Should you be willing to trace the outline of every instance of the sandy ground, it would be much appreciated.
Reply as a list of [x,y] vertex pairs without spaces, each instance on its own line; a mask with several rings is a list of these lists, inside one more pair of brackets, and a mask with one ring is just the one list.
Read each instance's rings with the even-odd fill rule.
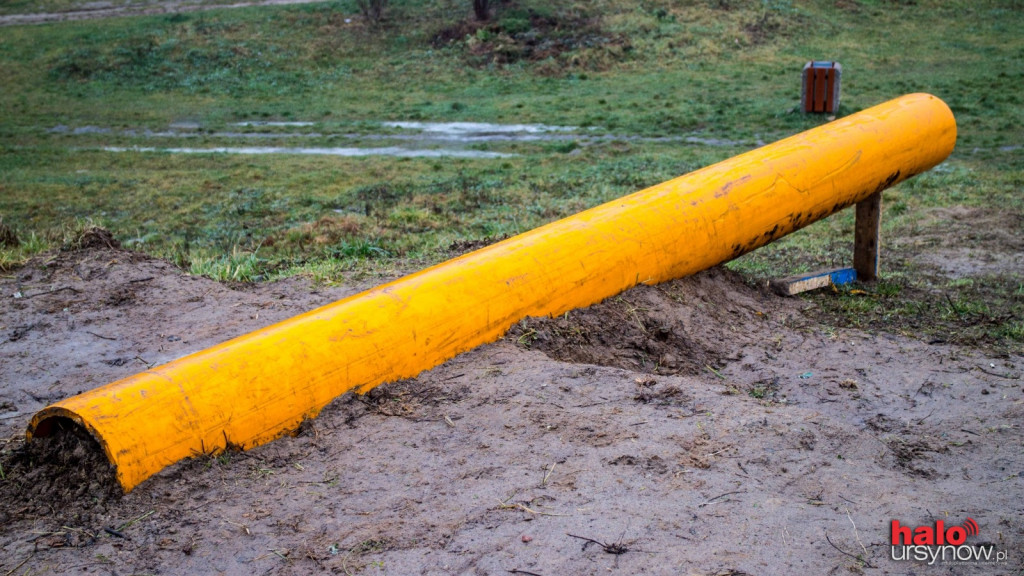
[[[502,341],[476,349],[417,377],[337,400],[297,434],[247,452],[203,457],[173,465],[122,498],[63,456],[42,463],[24,447],[23,432],[32,413],[45,405],[367,288],[367,281],[318,291],[300,281],[231,287],[185,275],[166,262],[92,241],[90,247],[42,257],[0,279],[0,466],[0,574],[87,573],[112,574],[600,574],[1021,574],[1024,549],[1024,358],[824,325],[809,302],[770,296],[720,268],[656,287],[642,287],[563,318],[524,321]],[[1010,557],[999,565],[928,565],[889,560],[890,521],[906,525],[961,524],[970,516],[981,528],[968,544],[992,544]]]

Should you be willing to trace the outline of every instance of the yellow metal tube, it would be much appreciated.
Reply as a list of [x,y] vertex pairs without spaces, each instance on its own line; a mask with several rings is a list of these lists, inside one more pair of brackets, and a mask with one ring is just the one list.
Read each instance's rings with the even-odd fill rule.
[[583,212],[403,278],[108,385],[53,404],[33,416],[27,437],[50,435],[55,419],[67,418],[84,427],[101,443],[126,492],[168,465],[192,455],[221,451],[228,446],[249,449],[296,429],[303,419],[314,417],[332,399],[350,390],[364,392],[382,383],[413,376],[478,345],[496,340],[523,317],[553,315],[595,303],[641,283],[652,284],[691,274],[739,256],[942,162],[953,150],[957,130],[952,113],[942,101],[928,94],[911,94]]

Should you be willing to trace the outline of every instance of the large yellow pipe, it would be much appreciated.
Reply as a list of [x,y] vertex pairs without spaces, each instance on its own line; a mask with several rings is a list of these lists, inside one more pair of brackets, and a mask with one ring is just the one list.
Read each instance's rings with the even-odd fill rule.
[[229,446],[249,449],[297,428],[303,419],[314,417],[332,399],[350,390],[365,391],[379,384],[415,375],[465,351],[498,338],[525,316],[555,315],[600,301],[640,283],[656,283],[691,274],[731,259],[866,198],[884,188],[936,166],[952,152],[956,137],[955,119],[946,105],[932,95],[914,93],[597,207],[384,285],[47,407],[32,418],[27,437],[50,435],[55,419],[66,418],[86,428],[102,445],[126,492],[166,466],[186,457],[220,451]]

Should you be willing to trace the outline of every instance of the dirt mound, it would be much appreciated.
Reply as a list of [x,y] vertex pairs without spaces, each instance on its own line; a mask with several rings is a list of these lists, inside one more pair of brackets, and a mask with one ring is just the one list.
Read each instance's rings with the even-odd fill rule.
[[716,268],[693,276],[656,286],[641,285],[621,295],[584,309],[573,311],[557,318],[528,318],[515,326],[508,334],[520,347],[542,351],[553,359],[569,362],[612,366],[655,374],[695,374],[723,366],[730,351],[756,337],[751,328],[767,319],[768,315],[790,315],[796,313],[795,303],[778,299],[747,285],[739,275],[722,268]]
[[70,244],[66,249],[73,250],[83,250],[99,248],[117,249],[121,248],[121,244],[113,235],[110,231],[100,227],[93,226],[84,230],[77,239]]
[[87,431],[65,419],[56,419],[48,436],[36,438],[0,458],[0,467],[4,472],[4,482],[0,483],[0,525],[10,520],[3,511],[9,511],[14,514],[49,513],[64,518],[80,519],[91,512],[105,509],[107,501],[119,499],[123,495],[114,472],[101,447]]

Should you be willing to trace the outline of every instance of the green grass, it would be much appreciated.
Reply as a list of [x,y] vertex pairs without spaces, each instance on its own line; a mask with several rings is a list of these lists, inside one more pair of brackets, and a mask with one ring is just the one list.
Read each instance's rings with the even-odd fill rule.
[[[61,226],[47,227],[42,234],[33,230],[19,235],[15,234],[17,241],[13,244],[0,244],[0,273],[9,272],[21,266],[34,256],[42,254],[48,251],[73,247],[82,237],[85,232],[98,224],[89,219],[78,219]],[[0,228],[4,224],[0,218]]]
[[915,278],[906,274],[895,274],[886,280],[870,286],[842,287],[836,295],[820,295],[813,297],[826,315],[841,324],[867,329],[883,329],[925,339],[932,342],[983,345],[993,348],[997,353],[1020,352],[1024,334],[1021,321],[1024,316],[1024,297],[1013,294],[1020,287],[1020,279],[1004,274],[983,276],[961,285],[945,284],[936,277]]
[[53,222],[95,216],[110,224],[124,244],[185,263],[196,252],[206,259],[240,250],[255,251],[280,265],[302,266],[315,259],[358,260],[397,258],[435,261],[449,257],[448,246],[461,239],[508,236],[664,180],[717,159],[703,150],[630,152],[629,145],[609,144],[588,148],[586,154],[570,158],[560,154],[530,161],[527,157],[496,160],[398,160],[383,158],[336,159],[290,156],[283,157],[138,153],[71,152],[53,149],[0,153],[0,169],[15,180],[6,184],[5,213],[15,214],[24,227],[44,229]]
[[[6,28],[0,51],[9,83],[3,102],[15,113],[8,126],[27,128],[74,120],[103,125],[129,123],[158,127],[180,117],[197,116],[208,122],[253,118],[423,119],[545,122],[590,126],[651,135],[710,129],[717,134],[776,135],[797,131],[821,121],[790,113],[796,105],[799,67],[809,57],[826,54],[845,63],[845,112],[855,111],[907,91],[929,90],[947,99],[968,123],[995,132],[1012,125],[1019,98],[1013,90],[991,91],[995,65],[1010,83],[1020,78],[1020,39],[1011,23],[1019,11],[998,12],[1005,3],[936,2],[874,8],[865,3],[854,12],[836,9],[833,2],[786,3],[731,2],[732,10],[714,8],[716,1],[675,8],[623,1],[571,4],[551,16],[564,26],[548,31],[551,56],[534,60],[502,55],[498,45],[517,44],[495,24],[494,40],[483,43],[460,39],[439,43],[433,38],[465,15],[447,2],[395,3],[391,25],[381,29],[343,22],[356,11],[348,2]],[[967,132],[966,146],[987,141]],[[970,39],[949,44],[970,29]],[[574,33],[580,22],[587,23],[583,32]]]
[[51,248],[51,243],[34,232],[30,232],[26,238],[20,238],[19,245],[12,247],[0,247],[0,272],[7,272],[22,265],[30,258]]
[[[96,5],[102,3],[103,7],[120,8],[144,8],[152,3],[146,0],[106,0],[99,2],[92,0],[6,0],[0,7],[0,15],[63,12],[95,9]],[[210,5],[231,4],[234,0],[194,0],[188,3],[194,5]]]
[[[943,208],[1023,214],[1024,144],[1024,98],[1015,87],[1024,82],[1024,3],[1019,0],[893,2],[880,0],[712,0],[681,3],[664,0],[549,3],[531,0],[509,3],[486,26],[471,21],[468,3],[454,0],[394,0],[382,26],[364,25],[352,0],[295,6],[255,8],[3,28],[0,41],[0,209],[5,222],[34,244],[0,253],[0,266],[11,267],[31,253],[60,244],[60,231],[85,218],[101,219],[125,245],[172,259],[186,270],[222,279],[249,280],[304,273],[326,282],[357,269],[411,269],[450,257],[452,243],[514,234],[741,152],[758,140],[769,142],[828,121],[797,113],[800,67],[809,59],[833,58],[844,64],[842,114],[848,114],[908,92],[928,91],[946,100],[958,118],[959,140],[952,160],[885,193],[886,280],[863,295],[813,296],[834,303],[837,317],[864,327],[884,327],[926,309],[940,326],[980,326],[980,318],[997,318],[971,341],[1021,342],[1020,301],[1010,279],[979,278],[976,285],[947,286],[942,279],[907,263],[921,233],[941,238]],[[296,145],[286,132],[328,130],[360,134],[387,133],[380,120],[473,121],[569,125],[627,136],[697,135],[748,143],[724,148],[644,141],[493,144],[481,147],[520,155],[497,161],[107,153],[98,146],[224,146],[212,133],[247,120],[318,121],[316,129],[259,128],[282,133],[280,139],[231,141],[230,145]],[[848,263],[853,216],[843,212],[729,264],[755,280]],[[201,123],[201,136],[189,140],[142,137],[140,130],[162,131],[178,120]],[[28,12],[71,7],[72,0],[18,1],[2,10]],[[57,125],[109,128],[111,133],[73,134],[48,131]],[[301,145],[347,146],[372,142],[311,138]],[[966,245],[988,250],[987,240],[966,238]]]
[[261,272],[266,269],[258,255],[258,250],[250,252],[235,247],[230,254],[212,257],[192,256],[189,260],[188,267],[189,273],[208,277],[223,282],[250,282],[262,279]]

